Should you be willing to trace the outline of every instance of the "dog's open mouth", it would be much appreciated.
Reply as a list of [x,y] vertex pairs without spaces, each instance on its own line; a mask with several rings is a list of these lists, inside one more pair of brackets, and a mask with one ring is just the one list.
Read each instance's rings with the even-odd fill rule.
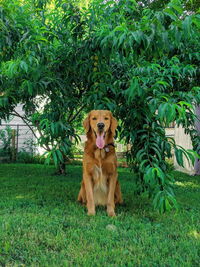
[[96,144],[99,149],[103,149],[105,145],[105,138],[106,132],[102,131],[98,131],[100,132],[95,132],[96,140]]

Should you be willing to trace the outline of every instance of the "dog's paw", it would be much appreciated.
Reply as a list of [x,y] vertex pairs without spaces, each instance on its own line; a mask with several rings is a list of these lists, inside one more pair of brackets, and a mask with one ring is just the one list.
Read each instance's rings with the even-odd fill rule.
[[108,216],[113,217],[117,216],[116,215],[114,211],[107,211]]
[[89,216],[94,216],[95,215],[95,211],[88,211],[87,214]]

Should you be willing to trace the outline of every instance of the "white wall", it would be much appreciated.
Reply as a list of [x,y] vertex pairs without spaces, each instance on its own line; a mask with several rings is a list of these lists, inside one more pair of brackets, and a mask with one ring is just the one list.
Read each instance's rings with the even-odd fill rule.
[[[193,149],[191,139],[189,135],[187,134],[185,134],[184,129],[182,126],[177,127],[177,125],[175,125],[174,137],[176,144],[181,146],[186,149]],[[175,169],[181,171],[186,172],[192,175],[194,172],[194,167],[191,162],[192,161],[188,162],[188,161],[184,155],[184,168],[178,165],[178,164],[175,157],[174,158],[174,163]]]
[[[22,119],[16,116],[11,116],[9,121],[1,121],[0,130],[3,129],[5,129],[6,126],[4,125],[8,125],[12,128],[10,129],[15,129],[17,135],[17,130],[18,132],[18,138],[16,137],[15,142],[17,147],[18,144],[18,151],[26,150],[28,152],[32,152],[30,145],[25,144],[31,141],[31,140],[35,140],[33,134],[29,128],[24,122]],[[23,116],[24,112],[22,109],[22,105],[18,104],[16,108],[16,112]],[[0,140],[0,147],[2,146],[2,142]],[[18,141],[16,140],[18,139]]]

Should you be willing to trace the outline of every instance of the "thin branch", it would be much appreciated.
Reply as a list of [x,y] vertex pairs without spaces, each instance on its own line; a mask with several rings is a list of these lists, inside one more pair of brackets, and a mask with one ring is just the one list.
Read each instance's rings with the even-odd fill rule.
[[[45,144],[45,148],[42,144],[42,147],[48,151],[51,151],[51,149],[48,144]],[[37,123],[36,127],[37,125],[37,129],[41,137],[44,137],[41,130],[38,125]]]
[[10,113],[10,115],[16,116],[22,119],[24,123],[28,126],[34,136],[34,137],[38,139],[34,131],[27,121],[31,122],[31,121],[20,115],[18,112],[14,111],[14,113]]
[[71,116],[73,117],[67,121],[70,123],[80,114],[80,113],[84,108],[86,105],[84,105],[73,115],[75,116]]
[[[22,116],[17,112],[14,110],[14,113],[10,113],[10,115],[16,116],[22,119],[23,121],[28,127],[31,131],[35,138],[38,140],[38,138],[33,129],[29,124],[30,123],[27,123],[32,121]],[[41,145],[44,149],[49,151],[51,150],[49,146],[47,145],[49,144],[44,144],[46,145]],[[43,136],[41,131],[37,125],[37,129],[41,137],[42,136]]]

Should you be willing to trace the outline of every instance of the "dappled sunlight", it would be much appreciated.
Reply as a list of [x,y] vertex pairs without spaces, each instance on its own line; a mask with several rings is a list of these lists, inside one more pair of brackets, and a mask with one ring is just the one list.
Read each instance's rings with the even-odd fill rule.
[[17,198],[15,199],[22,199],[26,197],[23,195],[19,195],[15,197]]
[[200,188],[200,184],[196,184],[192,182],[178,182],[178,181],[174,183],[177,185],[183,187],[189,187],[196,188]]
[[189,232],[189,236],[194,237],[196,239],[200,239],[200,232],[197,231],[197,230],[193,230]]
[[18,195],[17,196],[16,194],[15,199],[30,199],[34,198],[34,195],[30,194],[23,194],[25,195],[20,194]]
[[[57,266],[67,265],[60,263],[62,256],[64,260],[74,256],[72,265],[79,266],[83,257],[82,251],[89,248],[88,257],[92,255],[98,260],[103,255],[108,257],[99,263],[103,266],[106,261],[110,262],[111,257],[115,257],[124,248],[129,248],[123,255],[123,262],[113,263],[117,266],[125,265],[132,266],[132,261],[143,262],[146,258],[145,266],[153,266],[157,263],[161,266],[183,266],[185,261],[191,266],[198,265],[198,244],[200,240],[199,221],[199,189],[188,190],[195,185],[195,181],[190,179],[188,175],[179,175],[177,185],[181,199],[182,205],[180,212],[168,212],[162,215],[152,209],[152,205],[147,192],[137,195],[135,180],[133,174],[124,168],[119,173],[124,204],[116,206],[116,218],[109,218],[106,213],[106,208],[101,206],[96,208],[96,216],[88,217],[86,207],[76,202],[82,170],[80,166],[68,165],[68,176],[52,176],[48,175],[53,171],[51,165],[48,170],[41,165],[9,164],[10,169],[14,167],[12,185],[10,176],[5,174],[9,171],[8,165],[1,164],[0,178],[4,181],[0,201],[2,224],[0,245],[7,258],[10,252],[11,255],[27,256],[24,262],[26,266],[35,266],[35,256],[42,266],[46,264]],[[155,261],[150,262],[152,251],[157,257]],[[83,266],[93,266],[93,263],[85,260]],[[171,249],[176,245],[176,251],[171,254]],[[54,255],[57,255],[57,262],[54,262]],[[190,195],[186,195],[186,191],[192,191]],[[43,258],[43,255],[47,255],[49,260]],[[128,255],[130,261],[124,261]],[[159,257],[161,249],[161,243],[163,251]],[[75,250],[69,252],[69,247]],[[89,247],[92,242],[93,246]],[[110,254],[114,250],[114,254]]]

